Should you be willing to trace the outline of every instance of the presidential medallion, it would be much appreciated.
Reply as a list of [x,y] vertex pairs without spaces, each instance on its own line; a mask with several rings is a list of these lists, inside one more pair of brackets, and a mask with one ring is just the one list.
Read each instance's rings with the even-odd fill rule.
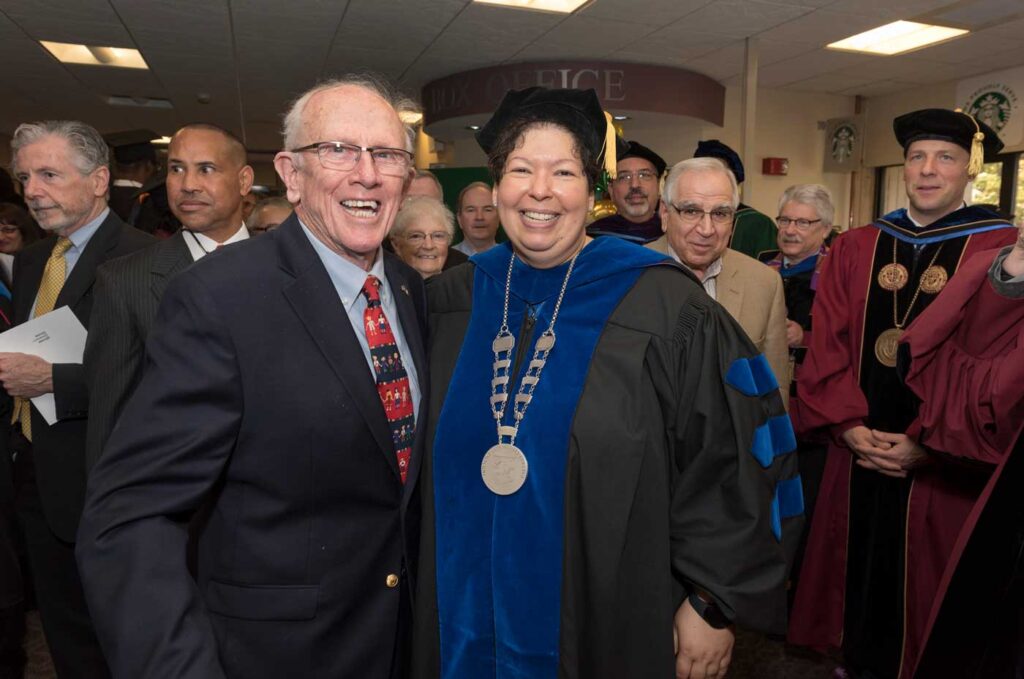
[[875,343],[875,355],[878,361],[883,365],[890,368],[894,368],[897,363],[897,353],[899,341],[904,331],[899,328],[890,328],[879,335]]
[[948,275],[946,271],[942,266],[932,265],[927,268],[923,273],[920,280],[921,291],[930,294],[936,294],[942,291],[948,280]]
[[903,288],[907,283],[909,276],[907,269],[899,263],[894,262],[884,266],[879,272],[877,278],[878,284],[884,289],[888,291],[897,291]]
[[483,481],[489,490],[495,494],[505,496],[515,493],[524,485],[528,472],[528,463],[526,457],[518,447],[510,444],[499,443],[489,449],[483,458],[481,466],[481,474]]

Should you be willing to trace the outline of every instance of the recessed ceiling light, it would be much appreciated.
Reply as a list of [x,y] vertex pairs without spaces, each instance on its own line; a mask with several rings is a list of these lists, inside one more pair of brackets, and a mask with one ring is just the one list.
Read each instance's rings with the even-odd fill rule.
[[45,41],[40,41],[41,45],[60,61],[64,63],[139,69],[149,69],[140,52],[130,48],[90,46],[79,44],[74,44]]
[[416,125],[423,121],[423,112],[413,111],[404,111],[400,113],[400,118],[402,122],[408,125]]
[[612,117],[614,121],[625,121],[630,119],[630,116],[626,115],[613,115]]
[[171,137],[167,136],[160,136],[162,137],[155,138],[150,140],[150,143],[157,145],[168,145],[171,141]]
[[472,131],[477,131],[481,129],[481,125],[470,124],[472,125],[467,125],[465,129]]
[[591,0],[475,0],[473,1],[482,4],[496,5],[519,9],[547,12],[570,14]]
[[968,30],[904,21],[898,21],[873,29],[827,45],[831,49],[886,55],[895,55],[955,38],[967,34]]

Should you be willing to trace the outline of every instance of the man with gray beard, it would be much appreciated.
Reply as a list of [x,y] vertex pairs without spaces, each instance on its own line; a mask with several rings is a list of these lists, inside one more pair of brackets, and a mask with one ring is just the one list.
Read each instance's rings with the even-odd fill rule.
[[659,182],[667,166],[666,162],[654,151],[634,141],[630,141],[628,153],[618,159],[616,176],[609,180],[610,195],[617,209],[617,214],[598,219],[588,226],[587,232],[590,237],[613,236],[642,245],[652,242],[664,235],[658,209],[660,204]]

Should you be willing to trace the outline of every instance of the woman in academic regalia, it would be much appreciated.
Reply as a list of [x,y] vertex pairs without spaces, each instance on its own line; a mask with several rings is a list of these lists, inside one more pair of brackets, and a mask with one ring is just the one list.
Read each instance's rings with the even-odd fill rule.
[[732,623],[777,632],[785,626],[787,557],[801,525],[802,500],[792,433],[773,374],[742,331],[687,272],[656,252],[615,239],[588,239],[584,224],[602,168],[613,169],[620,144],[593,91],[530,89],[508,93],[489,123],[477,135],[495,179],[493,196],[509,241],[430,281],[431,410],[422,475],[424,510],[412,676],[452,679],[680,677],[723,677],[732,651]]

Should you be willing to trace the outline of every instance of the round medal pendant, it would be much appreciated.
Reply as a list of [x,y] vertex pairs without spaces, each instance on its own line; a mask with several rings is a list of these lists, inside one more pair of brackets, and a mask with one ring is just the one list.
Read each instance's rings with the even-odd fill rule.
[[921,290],[926,293],[931,294],[937,294],[944,288],[948,280],[948,274],[944,268],[936,265],[932,265],[925,270],[922,275],[920,281]]
[[879,272],[877,278],[879,285],[884,289],[888,291],[897,291],[903,288],[907,283],[909,276],[907,269],[902,265],[896,262],[885,265]]
[[890,368],[896,367],[897,361],[897,352],[900,338],[904,332],[898,328],[890,328],[879,335],[875,343],[875,355],[878,361],[883,365]]
[[524,485],[528,472],[528,462],[522,451],[514,445],[499,443],[489,449],[483,458],[481,465],[481,475],[484,483],[491,492],[498,495],[507,496],[515,493]]

